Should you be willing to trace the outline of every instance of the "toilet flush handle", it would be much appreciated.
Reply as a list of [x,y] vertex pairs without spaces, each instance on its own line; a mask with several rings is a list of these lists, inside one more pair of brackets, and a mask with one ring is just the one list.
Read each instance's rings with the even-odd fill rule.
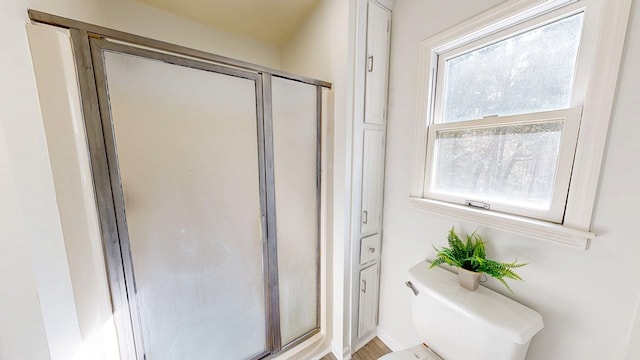
[[419,293],[419,292],[415,286],[410,282],[412,281],[408,281],[404,284],[406,284],[406,286],[410,288],[416,297]]

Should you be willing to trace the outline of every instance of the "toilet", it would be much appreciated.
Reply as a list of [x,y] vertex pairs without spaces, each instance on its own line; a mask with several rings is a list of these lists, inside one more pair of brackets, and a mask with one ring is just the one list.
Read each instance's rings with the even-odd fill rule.
[[485,287],[481,286],[475,291],[469,291],[458,284],[456,275],[441,268],[429,269],[430,262],[422,262],[409,269],[407,285],[411,292],[412,313],[415,327],[424,343],[402,351],[394,352],[383,356],[378,360],[524,360],[532,337],[544,327],[541,314],[529,308]]

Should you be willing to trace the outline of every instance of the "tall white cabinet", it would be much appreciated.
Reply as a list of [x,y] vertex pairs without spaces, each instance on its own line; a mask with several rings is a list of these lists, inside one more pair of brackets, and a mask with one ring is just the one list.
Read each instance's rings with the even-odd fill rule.
[[354,272],[353,285],[352,351],[355,351],[375,337],[378,318],[378,303],[382,225],[383,188],[387,107],[387,97],[390,33],[391,27],[391,1],[369,0],[359,4],[361,22],[359,27],[360,35],[358,39],[359,49],[357,53],[360,65],[356,98],[357,109],[354,131],[353,151],[354,155],[353,184],[353,222],[352,241]]

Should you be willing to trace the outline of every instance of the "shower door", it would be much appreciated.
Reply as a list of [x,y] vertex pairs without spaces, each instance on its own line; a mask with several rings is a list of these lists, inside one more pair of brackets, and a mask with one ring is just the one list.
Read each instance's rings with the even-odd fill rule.
[[[96,195],[112,205],[101,208],[102,227],[108,226],[105,250],[120,344],[130,358],[153,360],[186,359],[258,359],[274,353],[318,331],[318,175],[317,86],[274,78],[277,88],[271,91],[272,76],[99,39],[90,39],[91,52],[101,117],[100,127],[87,123],[88,134],[98,138],[92,157],[95,175],[101,152],[108,172],[107,189],[96,182]],[[284,96],[295,95],[299,101],[290,107]],[[307,133],[296,143],[296,129]],[[282,101],[271,104],[271,96]],[[276,222],[276,211],[284,215]]]

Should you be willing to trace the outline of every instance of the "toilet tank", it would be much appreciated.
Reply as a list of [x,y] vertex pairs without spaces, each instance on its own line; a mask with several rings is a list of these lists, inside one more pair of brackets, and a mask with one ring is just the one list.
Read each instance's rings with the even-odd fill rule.
[[521,360],[525,358],[532,337],[543,328],[543,320],[539,313],[502,295],[482,286],[475,291],[469,291],[458,284],[456,275],[441,268],[429,269],[430,262],[421,262],[409,270],[409,280],[413,284],[412,307],[414,323],[423,341],[445,360]]

